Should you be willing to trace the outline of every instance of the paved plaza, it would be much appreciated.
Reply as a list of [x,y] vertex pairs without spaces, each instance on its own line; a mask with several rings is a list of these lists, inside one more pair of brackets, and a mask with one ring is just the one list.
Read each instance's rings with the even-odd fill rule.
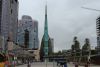
[[[57,64],[52,62],[48,62],[46,66],[46,63],[42,62],[44,63],[38,62],[34,62],[36,63],[32,63],[31,66],[32,67],[60,67],[62,66],[57,66]],[[27,64],[23,65],[17,66],[15,67],[27,67]],[[72,64],[67,64],[68,66],[66,67],[76,67]],[[95,65],[93,65],[91,66],[89,67],[100,67],[100,66]],[[78,66],[81,67],[85,67],[83,66]]]

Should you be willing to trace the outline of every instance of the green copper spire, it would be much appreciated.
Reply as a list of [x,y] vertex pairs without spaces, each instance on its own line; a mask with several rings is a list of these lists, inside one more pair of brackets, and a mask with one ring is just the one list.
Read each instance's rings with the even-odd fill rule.
[[45,56],[48,56],[48,43],[49,39],[48,30],[48,26],[47,13],[47,4],[45,7],[45,20],[44,33],[44,50]]
[[49,40],[48,39],[48,24],[47,13],[47,4],[45,7],[45,22],[44,33],[47,37],[46,36],[45,41]]

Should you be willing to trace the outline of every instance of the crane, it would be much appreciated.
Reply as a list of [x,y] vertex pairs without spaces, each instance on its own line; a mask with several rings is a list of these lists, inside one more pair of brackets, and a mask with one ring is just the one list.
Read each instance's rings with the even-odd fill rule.
[[85,7],[81,7],[84,9],[93,10],[91,11],[96,11],[100,12],[100,10],[91,8]]
[[[88,10],[100,12],[100,10],[92,8],[84,7],[81,8],[86,9]],[[91,55],[91,51],[89,51],[88,62],[89,60]]]
[[[98,42],[97,42],[97,49],[96,50],[97,50],[97,54],[94,57],[96,57],[96,59],[92,59],[94,62],[98,63],[98,61],[100,57],[100,47],[99,46],[100,46],[100,35],[97,35],[97,40]],[[92,11],[97,11],[97,12],[100,12],[100,10],[97,9],[93,9],[93,8],[82,7],[83,9],[92,10]],[[90,57],[93,57],[91,56],[91,51],[89,52],[88,61],[89,61],[89,59],[91,59]],[[100,27],[100,15],[99,18],[96,19],[99,19],[99,21],[96,22],[99,22],[99,24],[96,24],[97,25],[97,27],[99,26]],[[100,32],[100,29],[99,29],[99,32]],[[99,40],[98,37],[99,37]],[[97,28],[98,29],[98,28]],[[98,33],[98,32],[97,32]]]

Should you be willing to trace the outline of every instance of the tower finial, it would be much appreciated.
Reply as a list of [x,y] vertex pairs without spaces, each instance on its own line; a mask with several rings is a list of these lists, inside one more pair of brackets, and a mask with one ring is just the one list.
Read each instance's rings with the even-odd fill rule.
[[47,0],[46,1],[46,6],[47,4]]
[[45,11],[45,15],[47,15],[47,0],[46,0]]

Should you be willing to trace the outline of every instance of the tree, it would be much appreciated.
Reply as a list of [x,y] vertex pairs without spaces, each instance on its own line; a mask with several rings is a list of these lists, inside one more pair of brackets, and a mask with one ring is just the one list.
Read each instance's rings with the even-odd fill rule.
[[74,61],[77,61],[78,63],[80,56],[80,45],[79,40],[78,42],[76,35],[73,40],[74,43],[73,44],[71,47],[72,51],[72,57],[74,57]]
[[80,48],[80,44],[78,40],[77,41],[77,37],[74,37],[74,41],[73,39],[74,43],[74,46],[75,50],[79,50]]
[[90,42],[88,38],[86,38],[85,41],[85,43],[82,48],[83,50],[87,50],[90,49]]
[[90,45],[90,41],[87,37],[85,40],[85,43],[82,48],[82,56],[83,56],[82,60],[83,62],[87,62],[89,58],[88,58],[90,54],[91,50]]
[[75,54],[74,50],[75,52],[75,46],[73,44],[71,47],[71,60],[74,61]]
[[72,52],[73,51],[75,50],[75,46],[73,44],[71,47]]
[[58,51],[58,55],[62,55],[62,52],[60,51]]

